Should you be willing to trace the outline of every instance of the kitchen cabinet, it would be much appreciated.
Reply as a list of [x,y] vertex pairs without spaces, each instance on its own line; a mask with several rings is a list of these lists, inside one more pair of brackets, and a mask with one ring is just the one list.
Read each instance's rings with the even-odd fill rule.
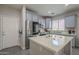
[[75,42],[76,38],[76,36],[72,41],[72,47],[75,47],[76,42],[75,44],[76,40]]
[[39,56],[40,52],[40,46],[39,48],[37,44],[34,44],[34,42],[30,41],[30,54],[34,55],[32,54],[36,55],[37,53]]
[[32,34],[32,22],[33,21],[32,17],[33,19],[32,12],[28,10],[26,10],[26,17],[25,26],[27,33],[26,35],[28,36]]
[[40,23],[42,27],[45,28],[45,19],[41,17],[39,17],[39,25]]
[[32,13],[33,21],[38,22],[38,15],[34,13]]
[[42,22],[40,23],[44,26],[42,27],[45,28],[45,19],[43,17],[41,20]]
[[51,51],[50,51],[42,46],[32,41],[30,41],[30,54],[33,55],[53,55],[54,54],[52,50],[52,54]]
[[[61,41],[64,43],[60,45],[55,46],[57,45],[51,44],[54,43],[50,41],[53,41],[49,39],[52,37],[39,36],[36,37],[29,37],[30,43],[30,54],[33,55],[64,55],[62,54],[68,55],[72,54],[72,41],[73,37],[66,36],[62,36],[64,41]],[[56,36],[60,36],[62,35],[58,35]],[[56,42],[56,41],[55,40],[55,42]]]
[[76,17],[77,16],[72,15],[74,16],[69,16],[65,18],[65,27],[75,27]]
[[27,22],[26,20],[26,26],[24,26],[28,29],[26,29],[27,33],[27,36],[31,35],[33,30],[32,24],[34,23],[32,22],[38,22],[38,15],[35,13],[31,11],[27,10],[26,13],[26,18]]
[[52,21],[51,23],[51,18],[46,18],[46,28],[51,29],[51,27]]
[[31,11],[27,10],[26,13],[26,19],[32,21],[38,22],[38,15],[35,13]]
[[26,19],[32,21],[32,12],[27,10],[26,13]]

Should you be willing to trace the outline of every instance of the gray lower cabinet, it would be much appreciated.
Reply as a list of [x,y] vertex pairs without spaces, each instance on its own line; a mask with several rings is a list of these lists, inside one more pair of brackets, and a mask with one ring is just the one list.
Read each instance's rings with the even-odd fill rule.
[[72,39],[72,47],[75,47],[75,42],[76,38]]
[[37,43],[31,40],[30,41],[30,54],[33,55],[70,55],[72,51],[71,42],[70,42],[63,48],[58,52],[54,52],[52,49],[52,51],[48,49]]
[[[54,53],[51,53],[51,51],[48,50],[49,50],[41,46],[42,46],[32,41],[30,41],[30,53],[31,55],[53,55]],[[52,52],[53,52],[53,51]]]
[[54,55],[53,51],[51,51],[41,46],[40,47],[40,51],[42,55]]
[[64,53],[67,55],[71,55],[72,53],[72,48],[71,44],[73,43],[69,42],[64,48]]

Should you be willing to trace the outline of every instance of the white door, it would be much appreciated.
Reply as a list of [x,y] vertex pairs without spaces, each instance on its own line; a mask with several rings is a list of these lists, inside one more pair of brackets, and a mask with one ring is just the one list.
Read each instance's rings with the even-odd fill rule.
[[0,15],[0,51],[2,48],[2,20]]
[[9,16],[7,15],[3,15],[2,18],[3,27],[2,34],[3,39],[2,40],[3,44],[2,42],[2,47],[3,49],[6,48],[10,47],[15,46],[18,44],[18,25],[16,17],[12,18],[14,17],[10,17],[10,14]]

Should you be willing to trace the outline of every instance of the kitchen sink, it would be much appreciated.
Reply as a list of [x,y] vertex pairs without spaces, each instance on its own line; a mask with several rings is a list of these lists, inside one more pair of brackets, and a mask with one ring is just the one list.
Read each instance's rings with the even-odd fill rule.
[[60,37],[56,36],[57,37],[52,37],[52,42],[51,40],[52,44],[52,45],[57,46],[59,46],[63,44],[64,42],[64,37]]

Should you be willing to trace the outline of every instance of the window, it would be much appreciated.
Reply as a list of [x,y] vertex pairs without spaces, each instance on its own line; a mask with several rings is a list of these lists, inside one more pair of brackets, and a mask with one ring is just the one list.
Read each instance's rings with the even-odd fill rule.
[[58,20],[53,20],[52,23],[52,29],[55,30],[64,30],[65,26],[64,21],[64,19],[60,19]]

